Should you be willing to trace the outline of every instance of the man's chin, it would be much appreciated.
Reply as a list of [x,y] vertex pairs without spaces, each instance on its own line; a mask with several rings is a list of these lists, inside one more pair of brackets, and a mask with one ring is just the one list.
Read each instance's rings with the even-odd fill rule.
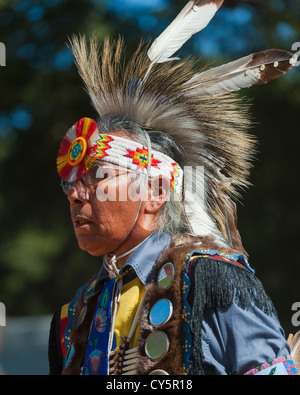
[[110,252],[106,249],[108,248],[103,247],[99,248],[99,246],[96,246],[86,240],[82,240],[82,238],[77,238],[79,248],[84,251],[85,251],[91,255],[94,256],[102,256],[107,254]]
[[90,254],[89,255],[96,257],[105,255],[105,254],[98,252],[91,251],[85,250],[86,251]]

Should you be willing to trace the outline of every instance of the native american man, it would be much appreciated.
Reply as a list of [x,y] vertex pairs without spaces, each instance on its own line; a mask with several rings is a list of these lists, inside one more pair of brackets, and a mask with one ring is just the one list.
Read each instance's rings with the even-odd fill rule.
[[197,70],[195,61],[172,58],[173,54],[194,34],[206,26],[222,4],[222,0],[194,0],[189,2],[170,26],[150,45],[141,45],[124,68],[124,44],[122,38],[113,43],[107,39],[101,51],[95,38],[89,41],[84,37],[72,39],[72,48],[78,68],[97,113],[97,122],[88,118],[81,119],[66,134],[60,146],[57,161],[58,173],[69,202],[74,229],[80,248],[95,256],[103,257],[103,264],[98,274],[79,290],[73,300],[58,310],[53,317],[49,345],[50,374],[144,374],[239,374],[299,374],[290,355],[291,351],[277,317],[276,310],[250,265],[238,231],[235,202],[240,189],[247,186],[256,141],[249,133],[250,124],[247,106],[235,95],[237,90],[277,78],[291,68],[296,60],[290,53],[280,50],[269,50],[250,55],[225,65],[204,71]]

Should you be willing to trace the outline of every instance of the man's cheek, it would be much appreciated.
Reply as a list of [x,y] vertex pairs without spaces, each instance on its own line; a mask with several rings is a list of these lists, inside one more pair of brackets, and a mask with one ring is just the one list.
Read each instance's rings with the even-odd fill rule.
[[102,183],[104,184],[99,184],[96,189],[96,199],[100,202],[104,202],[108,201],[113,202],[117,201],[117,191],[116,184],[114,183]]

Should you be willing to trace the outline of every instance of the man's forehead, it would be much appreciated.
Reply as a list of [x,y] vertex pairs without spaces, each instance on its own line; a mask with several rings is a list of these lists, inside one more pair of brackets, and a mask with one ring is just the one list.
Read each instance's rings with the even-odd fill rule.
[[128,171],[131,169],[127,168],[127,167],[112,163],[98,160],[95,160],[95,162],[94,166],[96,165],[98,167],[117,170],[123,170]]

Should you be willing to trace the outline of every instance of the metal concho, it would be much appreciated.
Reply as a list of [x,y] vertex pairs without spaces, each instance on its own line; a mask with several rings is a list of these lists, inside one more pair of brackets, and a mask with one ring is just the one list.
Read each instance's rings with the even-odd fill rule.
[[173,306],[170,300],[165,298],[158,300],[152,307],[149,314],[149,322],[154,326],[159,326],[168,322],[173,312]]
[[[147,338],[145,344],[145,353],[150,359],[155,360],[162,358],[168,351],[170,346],[169,338],[163,331],[155,329]],[[153,305],[149,313],[149,322],[154,328],[159,327],[169,321],[173,312],[173,305],[169,299],[165,298],[161,298]],[[167,262],[160,269],[156,279],[156,285],[165,290],[169,288],[174,278],[175,269],[173,263]],[[148,374],[152,375],[168,375],[167,371],[160,369],[155,369]]]
[[169,262],[165,264],[164,264],[158,273],[156,282],[159,287],[166,289],[168,289],[172,282],[174,277],[174,273],[175,269],[173,263]]
[[160,358],[167,353],[167,352],[169,348],[169,340],[167,336],[164,332],[158,331],[154,331],[156,332],[151,333],[148,337],[145,344],[145,350],[146,354],[150,359],[155,360]]
[[168,375],[170,374],[165,371],[166,370],[159,369],[157,369],[152,371],[148,374],[151,375]]

